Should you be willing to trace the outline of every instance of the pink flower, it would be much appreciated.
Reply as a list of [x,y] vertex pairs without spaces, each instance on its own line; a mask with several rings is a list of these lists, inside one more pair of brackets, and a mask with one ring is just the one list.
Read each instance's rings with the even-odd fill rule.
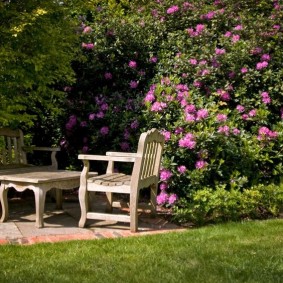
[[229,93],[222,89],[218,89],[217,92],[219,95],[221,100],[225,101],[229,101],[230,99],[230,97]]
[[163,109],[167,107],[167,104],[163,102],[156,102],[158,101],[154,102],[152,106],[151,107],[151,111],[156,112],[162,111]]
[[208,117],[208,110],[204,109],[201,109],[197,111],[196,115],[196,119],[197,121],[202,120]]
[[87,33],[85,34],[90,33],[92,32],[92,28],[90,26],[86,26],[83,30],[83,33]]
[[200,75],[203,76],[209,75],[210,73],[210,71],[206,69],[202,70]]
[[190,64],[194,65],[198,65],[196,64],[198,63],[196,59],[192,58],[190,59],[189,60]]
[[259,70],[266,68],[268,66],[268,62],[266,61],[261,61],[263,62],[258,62],[256,65],[256,69]]
[[278,136],[278,132],[272,131],[268,128],[264,126],[265,127],[261,127],[258,132],[258,136],[257,139],[260,140],[267,140],[276,139]]
[[101,119],[104,118],[105,115],[104,112],[100,111],[96,114],[96,117]]
[[152,63],[156,63],[158,60],[158,58],[154,56],[152,57],[150,57],[149,61]]
[[165,191],[168,187],[168,184],[164,182],[160,183],[160,186],[159,187],[161,191]]
[[137,81],[133,81],[133,79],[130,83],[130,88],[134,89],[138,87],[138,82]]
[[128,142],[125,141],[120,143],[120,147],[122,150],[123,151],[128,151],[130,148],[130,146]]
[[106,135],[109,133],[109,127],[105,126],[101,128],[100,131],[101,135],[105,136]]
[[164,131],[161,132],[165,139],[165,141],[166,141],[170,140],[171,136],[171,132],[169,131],[164,130]]
[[261,47],[257,47],[253,49],[250,51],[251,54],[256,55],[261,53],[262,52],[262,48]]
[[168,203],[169,205],[173,205],[178,199],[177,195],[175,194],[170,194],[170,195],[168,199]]
[[232,33],[229,31],[228,31],[223,35],[226,37],[231,37]]
[[95,119],[95,115],[96,114],[92,113],[90,114],[89,115],[89,120],[94,120]]
[[84,48],[88,50],[90,50],[94,48],[94,44],[92,43],[82,43],[82,48]]
[[248,113],[249,116],[252,117],[256,116],[256,110],[254,109],[252,110]]
[[187,114],[186,115],[185,120],[188,122],[194,122],[196,120],[195,115],[189,113]]
[[223,122],[227,120],[227,115],[223,114],[217,114],[216,119],[218,122]]
[[243,120],[247,120],[249,118],[248,114],[243,114],[242,117]]
[[234,30],[242,30],[243,29],[242,25],[238,25],[234,27]]
[[168,194],[162,191],[157,197],[156,199],[157,205],[163,205],[167,203],[169,197]]
[[264,104],[268,104],[271,103],[271,99],[268,93],[269,92],[263,92],[261,93],[262,101]]
[[182,165],[177,167],[177,171],[181,174],[185,173],[186,169],[187,170],[186,166]]
[[[184,131],[185,130],[181,127],[177,127],[174,132],[176,135],[179,134],[183,133]],[[283,114],[283,110],[282,108],[282,112]]]
[[229,93],[225,91],[222,91],[220,94],[220,99],[223,101],[229,101],[231,98]]
[[270,59],[270,55],[268,54],[263,54],[261,57],[261,61],[269,61]]
[[205,160],[198,160],[195,165],[196,169],[201,169],[205,168],[208,164]]
[[203,85],[203,83],[199,81],[194,81],[193,83],[193,87],[194,86],[198,88],[201,88]]
[[215,50],[215,54],[218,55],[222,55],[226,53],[226,51],[223,47],[222,49],[220,48],[216,48]]
[[167,9],[167,14],[171,14],[175,13],[179,11],[179,7],[176,5],[175,5],[171,6],[171,7]]
[[230,129],[229,126],[225,125],[218,128],[218,133],[224,134],[224,135],[228,136],[229,134]]
[[128,66],[131,68],[135,69],[137,66],[137,65],[136,61],[131,61],[133,60],[129,61]]
[[236,128],[233,129],[233,134],[235,135],[239,135],[240,134],[240,130]]
[[187,105],[185,108],[185,112],[190,113],[195,113],[196,112],[196,108],[195,105],[191,104]]
[[161,169],[160,172],[160,180],[163,181],[168,181],[173,175],[173,174],[170,170],[166,169]]
[[246,67],[242,67],[244,68],[241,68],[241,73],[243,73],[243,74],[248,72],[248,69]]
[[239,113],[243,113],[245,111],[245,107],[241,105],[237,105],[236,109],[237,109]]
[[110,72],[105,72],[104,77],[106,80],[111,80],[113,76],[112,75]]
[[131,126],[130,124],[131,129],[137,129],[139,125],[139,122],[136,120],[134,120],[131,124]]
[[205,25],[201,24],[198,24],[196,27],[196,32],[199,34],[203,32],[205,28]]
[[205,19],[209,20],[213,19],[216,13],[215,11],[211,11],[206,14],[201,16],[201,19]]
[[146,102],[153,102],[155,99],[155,97],[152,91],[149,91],[146,96],[144,100]]
[[235,43],[240,40],[240,35],[232,35],[232,42]]
[[193,134],[189,133],[187,135],[179,140],[179,147],[183,147],[191,149],[195,148],[196,144],[196,140],[195,142]]
[[207,60],[200,60],[199,65],[206,65],[207,64]]

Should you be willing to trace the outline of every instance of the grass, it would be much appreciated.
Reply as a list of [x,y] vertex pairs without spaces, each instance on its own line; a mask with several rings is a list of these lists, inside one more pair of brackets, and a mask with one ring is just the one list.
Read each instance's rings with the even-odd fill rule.
[[200,228],[181,232],[129,238],[107,239],[88,241],[75,241],[50,244],[39,244],[28,246],[8,245],[0,246],[0,282],[41,282],[105,282],[109,283],[130,282],[163,283],[170,282],[187,283],[194,282],[207,283],[211,282],[224,283],[231,282],[235,283],[259,282],[270,283],[283,282],[283,220],[275,219],[266,221],[254,221],[239,223],[231,223]]

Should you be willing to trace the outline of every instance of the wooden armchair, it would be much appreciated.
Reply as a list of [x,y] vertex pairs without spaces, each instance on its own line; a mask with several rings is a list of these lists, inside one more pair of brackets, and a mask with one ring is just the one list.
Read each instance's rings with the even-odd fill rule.
[[43,151],[50,152],[51,164],[45,167],[56,170],[58,166],[56,155],[57,152],[60,151],[60,148],[42,147],[36,147],[34,146],[28,147],[24,145],[24,140],[22,131],[20,129],[0,128],[0,170],[20,170],[18,169],[34,166],[27,162],[27,152],[38,151]]
[[[85,227],[86,219],[111,220],[126,222],[130,222],[130,230],[135,233],[138,228],[138,216],[137,212],[138,206],[139,190],[143,188],[150,188],[151,213],[156,213],[156,199],[159,176],[160,165],[164,143],[164,137],[155,128],[144,133],[142,133],[139,140],[137,153],[106,152],[106,156],[102,155],[79,155],[78,158],[83,160],[84,166],[81,175],[79,193],[79,198],[81,210],[81,217],[79,223],[79,227]],[[94,212],[89,210],[89,196],[88,192],[105,192],[110,206],[112,207],[112,197],[113,193],[130,194],[130,215]],[[88,161],[108,161],[108,166],[105,174],[94,177],[89,177],[88,174],[90,165]],[[114,173],[114,162],[134,162],[132,174],[128,175],[121,173]]]

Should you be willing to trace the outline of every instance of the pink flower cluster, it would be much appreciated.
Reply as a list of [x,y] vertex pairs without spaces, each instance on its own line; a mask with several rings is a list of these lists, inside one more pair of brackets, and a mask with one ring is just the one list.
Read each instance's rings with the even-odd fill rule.
[[271,99],[268,92],[262,92],[261,94],[262,102],[265,104],[270,104],[271,103]]
[[167,203],[170,205],[176,204],[175,203],[178,199],[177,195],[175,194],[169,194],[164,191],[160,191],[162,192],[158,195],[156,201],[157,199],[157,204],[160,205],[165,205]]
[[92,50],[94,48],[94,44],[92,43],[84,43],[83,41],[82,46],[82,48],[89,50]]
[[167,14],[171,14],[175,13],[179,11],[179,7],[176,5],[175,5],[171,6],[171,7],[167,9]]
[[278,137],[278,132],[270,130],[270,129],[264,126],[264,127],[259,128],[258,132],[258,136],[257,139],[261,141],[265,141],[275,139]]
[[137,62],[132,60],[130,61],[129,61],[128,65],[129,67],[134,69],[137,68]]
[[157,197],[156,200],[158,205],[162,205],[169,204],[170,206],[175,204],[175,203],[178,199],[177,195],[172,193],[171,194],[167,193],[168,185],[166,182],[162,182],[159,187],[161,192],[160,193]]
[[196,145],[195,136],[191,133],[187,133],[184,137],[179,140],[179,147],[187,148],[190,149],[194,149]]
[[170,170],[163,168],[160,170],[160,180],[164,182],[168,181],[173,175],[173,174]]
[[195,37],[201,35],[205,29],[205,25],[201,24],[197,24],[199,25],[196,25],[195,29],[193,28],[189,28],[187,29],[187,33],[188,33],[190,37]]
[[205,169],[203,168],[207,167],[208,163],[204,160],[200,159],[202,160],[198,160],[195,164],[195,168],[200,170],[201,169]]

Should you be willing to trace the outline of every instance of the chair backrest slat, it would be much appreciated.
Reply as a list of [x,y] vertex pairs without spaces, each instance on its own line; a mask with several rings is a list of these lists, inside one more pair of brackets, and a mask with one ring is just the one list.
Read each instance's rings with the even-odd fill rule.
[[21,130],[13,130],[6,128],[1,128],[0,131],[0,135],[3,137],[0,142],[0,149],[1,153],[0,158],[0,164],[6,165],[7,164],[25,164],[27,163],[26,156],[25,152],[22,149],[22,148],[24,144],[23,138],[23,134]]
[[133,169],[133,173],[138,180],[140,186],[142,186],[142,182],[147,179],[155,177],[157,179],[159,176],[159,172],[162,154],[164,143],[164,136],[160,133],[159,133],[157,129],[152,129],[141,135],[139,142],[138,149],[137,153],[141,156],[139,162],[136,162]]

